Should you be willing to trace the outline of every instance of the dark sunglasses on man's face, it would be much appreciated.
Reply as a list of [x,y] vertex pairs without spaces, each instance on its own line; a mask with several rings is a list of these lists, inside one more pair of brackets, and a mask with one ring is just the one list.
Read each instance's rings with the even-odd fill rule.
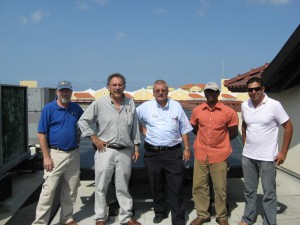
[[256,92],[257,92],[261,90],[263,88],[259,87],[254,87],[256,88],[248,88],[248,90],[247,88],[248,92],[253,92],[254,89]]

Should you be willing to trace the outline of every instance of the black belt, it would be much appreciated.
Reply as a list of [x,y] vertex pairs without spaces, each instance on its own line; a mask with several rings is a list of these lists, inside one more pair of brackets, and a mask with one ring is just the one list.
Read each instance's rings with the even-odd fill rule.
[[181,145],[180,143],[176,145],[169,147],[171,146],[156,146],[152,145],[145,141],[144,144],[144,146],[146,150],[158,152],[159,151],[164,151],[173,150],[182,146]]
[[49,148],[56,150],[63,151],[67,151],[65,152],[72,151],[78,149],[79,146],[74,147],[74,148],[69,149],[65,150],[67,149],[62,149],[58,147],[54,146],[49,146]]
[[128,147],[120,145],[114,144],[107,144],[106,146],[107,148],[111,148],[117,150],[123,150]]

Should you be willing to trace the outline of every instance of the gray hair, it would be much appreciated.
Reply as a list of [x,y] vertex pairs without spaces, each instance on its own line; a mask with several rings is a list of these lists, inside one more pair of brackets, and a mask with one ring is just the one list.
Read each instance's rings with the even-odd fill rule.
[[166,81],[162,80],[156,80],[154,83],[153,87],[157,84],[164,84],[168,90],[168,85]]
[[107,86],[111,85],[110,84],[111,79],[115,77],[121,78],[123,81],[123,85],[126,86],[126,80],[124,76],[122,74],[118,73],[114,73],[110,75],[109,76],[107,79]]

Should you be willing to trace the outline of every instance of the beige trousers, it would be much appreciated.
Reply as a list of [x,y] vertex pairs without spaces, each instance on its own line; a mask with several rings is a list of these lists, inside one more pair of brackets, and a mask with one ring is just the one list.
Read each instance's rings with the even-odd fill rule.
[[54,168],[52,172],[48,172],[44,169],[44,177],[45,181],[43,184],[42,189],[36,211],[36,218],[32,225],[40,224],[47,225],[49,222],[51,208],[57,187],[60,189],[60,202],[61,206],[60,223],[65,224],[73,220],[73,206],[76,200],[78,187],[80,186],[80,153],[78,149],[68,152],[52,149],[50,149],[51,157],[54,163]]
[[213,164],[203,163],[200,161],[195,159],[194,163],[193,186],[193,197],[197,213],[199,217],[206,219],[210,218],[209,208],[210,204],[210,178],[211,178],[215,195],[214,196],[216,216],[216,219],[226,219],[227,217],[226,199],[227,185],[227,175],[228,165],[226,160],[222,162]]

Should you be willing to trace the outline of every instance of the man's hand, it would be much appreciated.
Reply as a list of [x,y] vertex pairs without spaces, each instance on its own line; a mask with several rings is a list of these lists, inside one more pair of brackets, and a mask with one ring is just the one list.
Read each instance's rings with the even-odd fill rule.
[[185,163],[189,161],[191,156],[191,153],[190,149],[184,149],[183,154],[183,159]]
[[288,155],[282,152],[284,151],[280,151],[276,157],[275,158],[276,165],[278,166],[284,163],[285,160],[287,156]]
[[103,141],[96,136],[93,136],[92,140],[94,145],[99,152],[105,152],[105,148],[107,145],[107,143]]
[[44,169],[48,172],[52,172],[53,168],[54,168],[54,164],[51,158],[52,157],[47,157],[43,159],[43,163]]
[[132,154],[132,161],[133,159],[135,163],[139,158],[139,151],[138,150],[134,150]]

